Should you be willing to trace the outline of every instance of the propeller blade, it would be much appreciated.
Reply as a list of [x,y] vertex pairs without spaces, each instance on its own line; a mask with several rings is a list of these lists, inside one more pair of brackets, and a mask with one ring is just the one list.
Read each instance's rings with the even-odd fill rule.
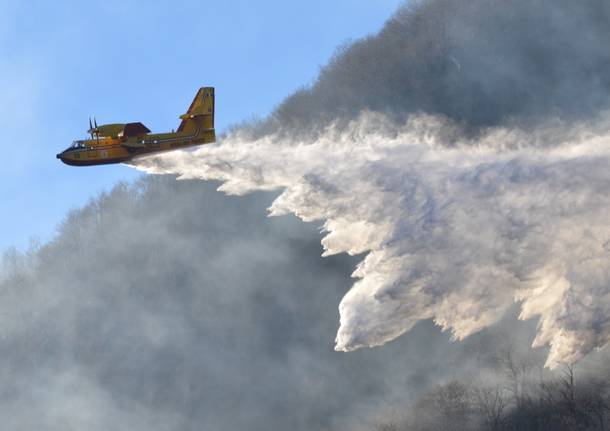
[[89,129],[88,131],[92,139],[93,139],[93,128],[92,124],[91,117],[89,117]]
[[96,139],[99,144],[99,131],[97,123],[95,116],[94,115],[93,120],[95,129]]

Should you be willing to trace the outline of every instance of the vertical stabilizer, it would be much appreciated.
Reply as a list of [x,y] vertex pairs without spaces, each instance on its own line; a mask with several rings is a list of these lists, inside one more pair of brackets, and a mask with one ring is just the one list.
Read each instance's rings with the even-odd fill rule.
[[186,114],[179,116],[182,120],[177,131],[187,134],[196,132],[198,130],[207,130],[214,129],[214,87],[201,87],[192,102]]

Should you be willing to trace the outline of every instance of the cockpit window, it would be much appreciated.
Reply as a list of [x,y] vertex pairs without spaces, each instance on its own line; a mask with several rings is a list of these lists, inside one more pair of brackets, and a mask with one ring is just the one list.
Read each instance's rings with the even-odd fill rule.
[[85,148],[87,147],[84,142],[85,141],[74,141],[71,147],[72,148],[76,149],[77,148]]
[[89,146],[85,144],[85,141],[79,140],[78,141],[74,141],[72,144],[67,150],[80,149],[84,149],[89,148]]

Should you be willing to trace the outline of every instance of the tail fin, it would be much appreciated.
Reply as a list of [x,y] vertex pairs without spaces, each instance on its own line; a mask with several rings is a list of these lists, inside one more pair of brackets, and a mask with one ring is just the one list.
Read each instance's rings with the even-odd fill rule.
[[193,132],[198,129],[207,130],[214,129],[214,87],[201,87],[197,93],[186,114],[179,116],[182,120],[177,131],[180,132]]

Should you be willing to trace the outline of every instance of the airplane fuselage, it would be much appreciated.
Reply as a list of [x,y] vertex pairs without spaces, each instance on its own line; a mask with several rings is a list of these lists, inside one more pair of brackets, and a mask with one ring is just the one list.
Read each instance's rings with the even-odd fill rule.
[[118,138],[100,137],[102,138],[77,141],[80,145],[69,148],[56,156],[66,164],[74,166],[86,166],[127,162],[132,159],[153,153],[163,152],[215,142],[215,130],[202,130],[197,134],[186,135],[181,133],[148,134],[140,137]]

